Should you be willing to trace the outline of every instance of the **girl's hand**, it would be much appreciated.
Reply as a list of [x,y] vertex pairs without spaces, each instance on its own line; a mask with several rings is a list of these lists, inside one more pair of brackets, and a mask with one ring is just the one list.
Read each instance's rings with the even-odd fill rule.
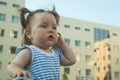
[[58,31],[58,39],[56,44],[54,45],[57,47],[62,48],[63,44],[65,44],[65,43],[60,33]]
[[14,76],[13,75],[14,79],[16,77],[25,77],[30,79],[33,80],[32,77],[28,71],[22,70],[18,70]]
[[58,40],[55,46],[60,48],[61,49],[63,54],[62,55],[60,60],[60,64],[63,66],[69,66],[75,64],[76,60],[76,59],[72,50],[65,42],[62,38],[60,34],[61,33],[58,33],[59,37],[58,36]]

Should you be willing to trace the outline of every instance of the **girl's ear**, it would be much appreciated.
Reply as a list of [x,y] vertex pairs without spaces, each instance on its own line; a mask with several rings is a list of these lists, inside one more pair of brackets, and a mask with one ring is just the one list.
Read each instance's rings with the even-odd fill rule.
[[29,39],[33,38],[31,36],[31,32],[30,31],[26,31],[26,35]]

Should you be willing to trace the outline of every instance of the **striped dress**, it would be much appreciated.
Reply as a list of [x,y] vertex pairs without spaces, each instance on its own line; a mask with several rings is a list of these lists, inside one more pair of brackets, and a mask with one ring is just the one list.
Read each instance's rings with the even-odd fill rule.
[[26,45],[24,47],[18,48],[17,48],[16,52],[17,54],[21,52],[20,51],[26,48],[27,48],[31,51],[32,55],[32,63],[29,69],[27,69],[31,74],[34,80],[60,80],[60,60],[62,53],[62,51],[58,48],[51,48],[52,52],[52,54],[46,53],[43,51],[32,45]]

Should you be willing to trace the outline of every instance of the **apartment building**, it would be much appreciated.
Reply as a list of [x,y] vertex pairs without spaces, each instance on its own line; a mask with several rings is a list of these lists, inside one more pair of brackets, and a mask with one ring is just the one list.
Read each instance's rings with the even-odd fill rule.
[[8,75],[6,70],[7,68],[7,66],[15,56],[15,51],[16,47],[20,45],[21,39],[21,28],[19,18],[19,9],[23,7],[24,7],[25,3],[25,0],[0,0],[0,80],[11,80]]
[[66,75],[68,78],[68,80],[120,80],[120,69],[119,71],[120,63],[120,45],[119,47],[120,41],[120,27],[117,27],[103,24],[92,22],[84,21],[70,18],[62,17],[61,18],[59,27],[59,31],[62,35],[67,44],[74,50],[76,56],[77,62],[75,65],[71,66],[61,67],[61,80],[64,75],[63,73],[66,73]]
[[[58,30],[61,34],[66,43],[72,48],[75,54],[77,62],[72,66],[67,66],[61,67],[61,80],[66,76],[68,79],[69,80],[120,80],[120,45],[119,47],[120,41],[120,27],[113,26],[92,22],[74,19],[61,16],[60,22]],[[21,45],[21,36],[22,38],[21,31],[21,27],[19,19],[19,14],[18,10],[25,5],[25,0],[0,0],[0,26],[0,80],[11,80],[6,70],[7,65],[9,64],[16,55],[15,54],[15,48]]]

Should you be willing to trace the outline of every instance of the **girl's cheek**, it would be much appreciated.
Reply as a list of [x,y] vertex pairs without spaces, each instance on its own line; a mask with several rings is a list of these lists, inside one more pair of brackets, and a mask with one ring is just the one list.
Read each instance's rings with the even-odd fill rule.
[[57,41],[59,37],[59,36],[57,33],[56,38]]

